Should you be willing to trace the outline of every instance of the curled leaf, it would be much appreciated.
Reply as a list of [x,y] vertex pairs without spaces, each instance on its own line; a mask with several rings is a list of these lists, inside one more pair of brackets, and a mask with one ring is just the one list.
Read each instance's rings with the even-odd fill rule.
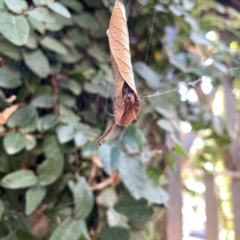
[[137,93],[134,80],[134,76],[132,68],[131,57],[129,47],[129,37],[126,19],[125,8],[123,4],[118,0],[117,0],[114,7],[110,21],[109,28],[107,32],[107,36],[108,35],[111,54],[111,59],[112,69],[114,77],[115,82],[114,87],[114,119],[112,124],[106,132],[99,139],[97,144],[100,146],[103,140],[112,130],[116,125],[125,126],[135,120],[139,113],[141,104],[140,99]]

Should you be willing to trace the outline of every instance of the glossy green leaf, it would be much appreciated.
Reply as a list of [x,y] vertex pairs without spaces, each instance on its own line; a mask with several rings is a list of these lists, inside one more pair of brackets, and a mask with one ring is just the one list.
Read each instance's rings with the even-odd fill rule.
[[10,173],[3,178],[1,182],[1,184],[4,188],[15,189],[30,187],[36,185],[38,181],[38,179],[32,170],[20,170]]
[[58,119],[55,115],[51,114],[48,114],[43,117],[38,119],[37,123],[37,127],[39,131],[46,131],[51,129],[52,128],[57,125],[58,121]]
[[115,143],[103,143],[101,147],[98,148],[99,157],[101,161],[104,171],[110,175],[115,171],[117,170],[119,163],[120,160],[121,162],[121,157],[123,157],[119,148],[119,144]]
[[3,12],[0,16],[0,31],[4,37],[14,44],[14,45],[21,46],[25,44],[26,44],[27,40],[28,40],[30,28],[25,16],[15,16],[10,14],[6,12]]
[[59,157],[57,158],[62,158],[62,152],[61,145],[60,145],[58,140],[55,134],[49,134],[44,138],[43,145],[44,155],[45,153],[46,158],[54,158]]
[[15,13],[19,14],[21,13],[28,8],[27,2],[24,0],[4,0],[5,3],[9,10]]
[[74,129],[70,126],[58,126],[56,130],[58,137],[59,142],[62,143],[62,144],[70,141],[73,140],[75,133]]
[[139,129],[132,125],[133,126],[128,127],[125,132],[123,136],[123,137],[122,141],[124,146],[127,150],[128,152],[132,154],[139,153],[141,150],[143,146],[144,142],[144,136],[142,132]]
[[41,164],[37,169],[37,172],[39,177],[40,185],[44,186],[49,185],[56,181],[61,175],[63,171],[64,161],[62,156],[57,155],[53,157],[45,160]]
[[88,234],[86,224],[84,220],[76,220],[70,217],[68,217],[58,226],[52,234],[50,238],[50,240],[79,240],[80,236],[83,236],[86,240],[90,240],[90,238]]
[[148,202],[144,199],[136,200],[133,198],[129,196],[126,196],[122,198],[115,204],[114,209],[118,212],[126,216],[129,220],[138,221],[144,221],[149,220],[153,213],[153,210],[149,207],[148,206]]
[[51,10],[67,18],[71,18],[71,14],[70,13],[66,7],[60,3],[56,2],[52,2],[54,3],[49,3],[48,6]]
[[28,15],[34,19],[41,22],[50,23],[54,23],[55,21],[55,20],[52,16],[50,12],[49,13],[48,9],[41,7],[36,7],[36,8],[28,12]]
[[77,25],[82,28],[87,29],[97,29],[99,28],[98,24],[93,16],[89,13],[84,13],[80,15],[74,15],[74,21],[76,24]]
[[44,198],[46,194],[46,189],[42,187],[31,187],[33,188],[29,188],[26,193],[26,204],[25,213],[28,215],[35,211]]
[[123,182],[130,192],[134,198],[138,199],[141,198],[142,192],[144,188],[146,176],[144,167],[142,163],[140,158],[136,157],[131,157],[127,155],[123,155],[121,158],[119,165],[119,171],[121,175],[122,179]]
[[141,77],[146,80],[146,84],[151,88],[155,89],[160,87],[161,86],[160,81],[161,80],[160,75],[153,70],[149,67],[143,62],[135,62],[133,66],[134,71]]
[[74,217],[77,219],[83,219],[87,217],[90,213],[92,210],[94,204],[94,200],[92,191],[90,190],[85,178],[81,177],[79,177],[78,181],[75,185],[71,180],[69,183],[71,187],[72,193],[73,191],[74,203]]
[[33,99],[32,104],[33,105],[39,108],[52,108],[54,105],[54,97],[51,95],[43,95],[39,96]]
[[17,46],[16,46],[6,39],[2,37],[0,37],[0,53],[1,53],[6,56],[15,60],[20,60],[22,58],[21,53],[21,48]]
[[10,132],[6,134],[3,140],[3,142],[6,152],[10,155],[11,155],[15,154],[19,152],[26,147],[26,142],[25,135],[21,133],[15,132]]
[[0,68],[0,87],[8,89],[10,89],[19,87],[22,83],[19,77],[20,76],[15,76],[9,73],[2,68]]
[[38,50],[34,51],[24,51],[23,57],[24,55],[24,60],[27,66],[35,73],[39,76],[43,78],[46,78],[50,73],[50,69],[49,62],[47,58],[41,50]]
[[51,37],[47,36],[43,38],[40,42],[41,45],[46,48],[55,52],[59,54],[67,54],[68,50],[67,49],[62,43]]
[[8,118],[7,125],[12,128],[16,127],[20,127],[23,128],[28,126],[37,116],[37,112],[35,108],[36,107],[30,106],[32,105],[29,105],[22,107],[18,109]]

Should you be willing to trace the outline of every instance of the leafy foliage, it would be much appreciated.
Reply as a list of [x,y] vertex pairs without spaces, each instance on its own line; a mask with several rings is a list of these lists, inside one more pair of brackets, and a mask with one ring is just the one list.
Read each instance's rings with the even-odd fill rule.
[[[169,133],[171,146],[168,151],[187,158],[187,154],[174,134],[179,128],[180,121],[188,120],[195,131],[211,127],[219,144],[227,146],[227,129],[223,124],[219,127],[220,120],[213,116],[203,101],[196,104],[181,101],[177,88],[184,82],[188,92],[192,87],[191,81],[207,75],[216,82],[222,73],[228,74],[226,64],[233,54],[226,45],[217,43],[206,38],[206,33],[213,27],[227,29],[232,32],[237,33],[228,21],[223,21],[216,11],[213,15],[205,14],[199,24],[204,28],[199,30],[197,1],[184,1],[179,5],[155,3],[149,0],[145,7],[139,7],[137,0],[133,3],[137,10],[134,16],[134,26],[130,26],[131,34],[131,48],[136,85],[140,96],[148,96],[158,89],[166,93],[163,98],[157,91],[155,97],[141,98],[143,106],[138,120],[126,128],[117,128],[101,147],[96,148],[96,140],[109,123],[102,107],[110,108],[113,102],[113,84],[108,43],[106,32],[114,1],[106,0],[60,1],[40,0],[0,0],[0,54],[1,58],[0,77],[0,98],[1,118],[0,133],[1,139],[0,166],[1,180],[0,219],[4,220],[0,227],[0,237],[6,237],[11,232],[15,239],[66,239],[77,240],[90,239],[90,234],[103,240],[112,239],[127,239],[135,234],[141,235],[147,221],[153,221],[154,208],[162,208],[167,204],[168,196],[160,179],[165,179],[165,166],[174,164],[166,161],[165,133]],[[199,66],[200,59],[209,48],[214,48],[213,62],[211,66]],[[42,228],[33,221],[34,217],[44,222],[42,234],[35,231]],[[208,6],[208,1],[203,1],[201,8],[202,13],[214,7]],[[203,51],[193,53],[191,49],[200,45]],[[9,108],[16,105],[16,110],[9,115]],[[6,101],[16,95],[16,101]],[[154,13],[157,16],[151,29]],[[218,17],[220,21],[213,21],[212,17]],[[98,228],[105,223],[100,233]],[[103,188],[111,184],[114,188]],[[184,47],[187,41],[191,47]],[[234,15],[228,10],[231,19]],[[144,63],[146,51],[148,58]],[[149,43],[146,36],[152,39]],[[25,214],[14,214],[20,212]],[[161,167],[162,162],[166,163]]]

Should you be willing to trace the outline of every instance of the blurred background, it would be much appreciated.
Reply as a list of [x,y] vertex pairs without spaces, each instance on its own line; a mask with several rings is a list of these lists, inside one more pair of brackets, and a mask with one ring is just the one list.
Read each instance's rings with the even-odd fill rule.
[[111,125],[114,99],[114,81],[111,67],[109,43],[106,33],[116,0],[0,0],[0,221],[0,239],[27,240],[47,239],[54,240],[86,240],[90,239],[111,240],[240,240],[240,153],[239,148],[240,126],[240,56],[239,52],[240,34],[240,1],[193,0],[121,0],[125,7],[135,84],[141,101],[141,111],[136,121],[125,127],[116,126],[106,139],[101,147],[96,146],[97,139]]

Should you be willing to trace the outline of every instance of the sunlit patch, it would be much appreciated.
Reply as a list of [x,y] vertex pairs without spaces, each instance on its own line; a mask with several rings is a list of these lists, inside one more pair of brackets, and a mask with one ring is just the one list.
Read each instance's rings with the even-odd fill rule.
[[186,95],[188,91],[188,89],[185,83],[181,82],[178,84],[179,88],[179,94],[182,95]]
[[180,127],[183,133],[189,133],[192,129],[192,127],[190,123],[185,121],[181,121],[180,123]]
[[224,102],[223,92],[221,91],[217,91],[216,95],[215,93],[215,98],[213,102],[213,113],[215,116],[219,116],[219,115],[223,114],[224,110],[224,105],[223,100]]
[[207,162],[204,164],[205,169],[209,171],[213,171],[214,169],[213,165],[211,164],[213,163]]
[[210,77],[204,76],[200,79],[202,79],[201,87],[204,94],[208,94],[212,91],[213,87],[211,81],[212,81]]
[[232,41],[234,42],[231,42],[229,46],[230,48],[233,52],[237,52],[238,50],[238,42],[236,41]]
[[200,182],[196,182],[195,180],[191,179],[189,179],[188,181],[187,179],[186,186],[189,190],[199,193],[201,193],[205,192],[205,186],[204,184]]
[[205,60],[205,65],[208,66],[212,64],[213,63],[213,59],[211,58],[209,58]]
[[189,89],[189,91],[187,93],[187,97],[188,101],[192,102],[193,103],[198,101],[198,97],[194,89]]
[[209,31],[206,35],[205,37],[209,40],[211,41],[215,41],[219,39],[219,37],[217,33],[213,31]]

